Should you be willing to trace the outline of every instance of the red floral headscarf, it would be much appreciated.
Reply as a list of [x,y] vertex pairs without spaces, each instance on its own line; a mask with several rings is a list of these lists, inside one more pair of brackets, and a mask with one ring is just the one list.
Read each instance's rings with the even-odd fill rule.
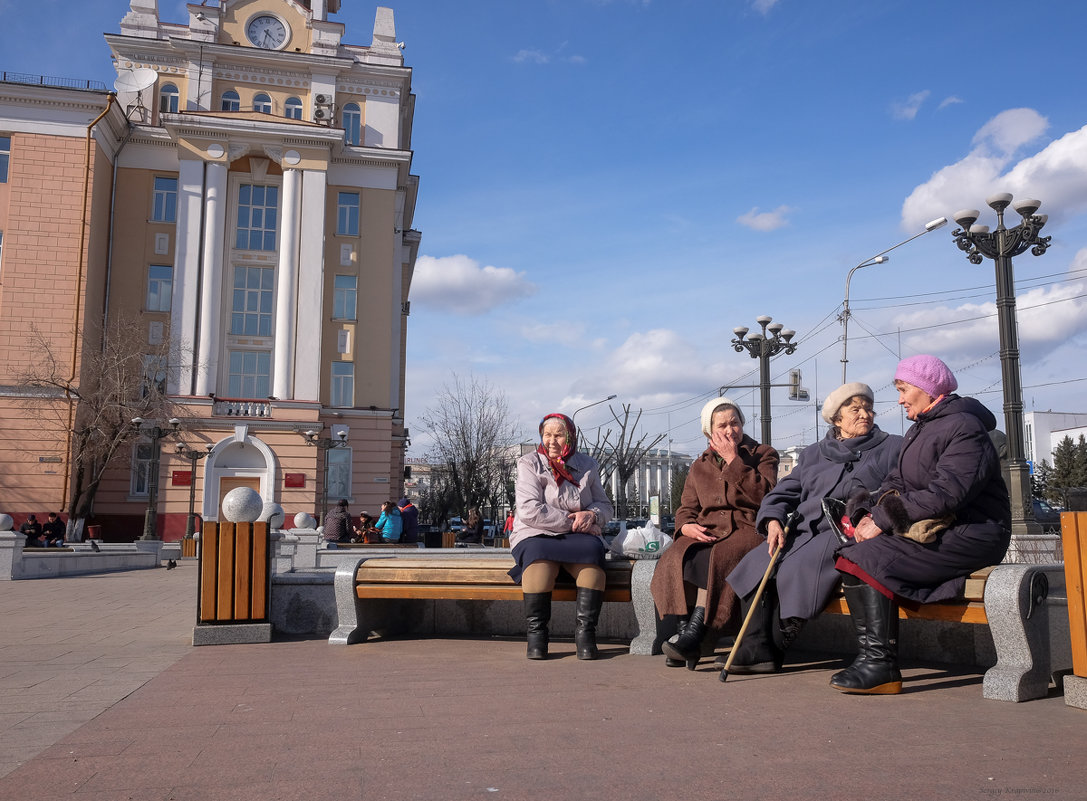
[[[576,428],[571,418],[561,413],[553,413],[545,416],[540,422],[539,431],[541,438],[541,442],[536,451],[547,459],[557,484],[561,487],[564,480],[576,485],[577,482],[566,466],[566,460],[577,451],[577,445]],[[555,418],[562,422],[566,430],[567,442],[562,452],[558,458],[551,458],[542,442],[542,436],[545,423]]]

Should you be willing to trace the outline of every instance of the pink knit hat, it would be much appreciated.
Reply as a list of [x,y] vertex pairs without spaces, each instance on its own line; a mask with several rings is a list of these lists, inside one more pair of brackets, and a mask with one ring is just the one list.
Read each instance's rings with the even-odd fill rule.
[[918,355],[904,359],[899,363],[894,376],[894,380],[906,382],[923,390],[933,398],[952,392],[957,389],[958,385],[956,378],[946,364],[937,357],[929,355]]

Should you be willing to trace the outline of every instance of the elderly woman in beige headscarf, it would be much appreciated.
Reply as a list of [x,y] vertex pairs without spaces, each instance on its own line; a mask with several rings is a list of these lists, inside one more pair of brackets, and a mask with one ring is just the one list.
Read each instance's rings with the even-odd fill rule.
[[660,617],[672,615],[679,619],[677,636],[662,645],[669,665],[696,668],[707,631],[719,635],[737,617],[738,601],[725,579],[746,553],[765,542],[755,529],[756,515],[763,497],[776,483],[779,455],[772,447],[760,444],[743,433],[744,417],[739,407],[725,396],[710,400],[701,412],[702,431],[709,441],[706,451],[692,464],[683,489],[681,505],[676,513],[676,538],[673,546],[665,550],[659,561],[650,588]]

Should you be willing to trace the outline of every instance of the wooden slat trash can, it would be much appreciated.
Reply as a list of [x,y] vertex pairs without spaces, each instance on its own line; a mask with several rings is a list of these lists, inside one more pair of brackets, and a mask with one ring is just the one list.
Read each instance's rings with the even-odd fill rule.
[[1065,562],[1065,574],[1073,669],[1073,674],[1065,677],[1064,685],[1066,704],[1087,710],[1087,602],[1084,597],[1087,584],[1087,511],[1074,511],[1061,513],[1062,544]]
[[268,524],[264,522],[217,523],[209,521],[204,523],[200,541],[197,625],[194,629],[194,645],[261,642],[267,642],[271,640],[270,609],[270,541]]

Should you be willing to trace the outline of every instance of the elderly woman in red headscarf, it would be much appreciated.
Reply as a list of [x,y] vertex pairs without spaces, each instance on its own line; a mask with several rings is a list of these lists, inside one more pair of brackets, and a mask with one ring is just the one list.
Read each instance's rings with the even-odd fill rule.
[[545,416],[539,426],[541,441],[535,452],[522,456],[517,462],[516,517],[510,540],[516,565],[509,575],[523,587],[528,640],[527,655],[529,659],[547,659],[552,590],[561,569],[572,575],[577,588],[575,642],[578,659],[597,659],[596,627],[603,600],[605,581],[604,565],[605,549],[601,537],[603,525],[613,516],[613,508],[603,489],[598,462],[577,450],[576,428],[570,418],[558,413]]

